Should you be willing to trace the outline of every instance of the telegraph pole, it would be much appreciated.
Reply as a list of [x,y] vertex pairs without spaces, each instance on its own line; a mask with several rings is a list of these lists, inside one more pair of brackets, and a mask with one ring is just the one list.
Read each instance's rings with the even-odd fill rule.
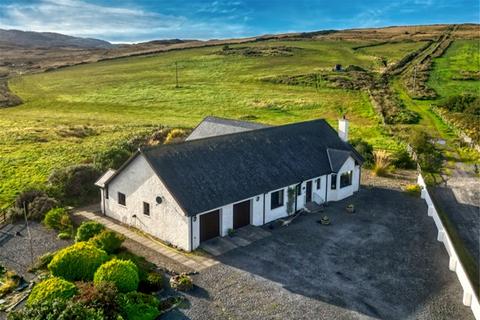
[[176,80],[176,88],[179,88],[178,79],[178,63],[176,60],[175,64]]
[[30,252],[31,264],[33,267],[34,261],[33,246],[31,233],[30,230],[28,222],[27,213],[27,207],[26,202],[23,202],[24,216],[26,226],[29,239]]

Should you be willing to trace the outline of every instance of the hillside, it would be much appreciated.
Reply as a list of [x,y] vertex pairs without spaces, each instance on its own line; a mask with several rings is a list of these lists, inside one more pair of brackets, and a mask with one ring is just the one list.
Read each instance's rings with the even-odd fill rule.
[[[429,111],[428,100],[418,102],[410,98],[399,76],[394,74],[404,59],[414,52],[422,53],[434,46],[450,25],[335,31],[320,33],[290,34],[246,39],[142,44],[95,52],[81,51],[85,59],[115,58],[114,54],[134,56],[79,65],[50,72],[13,77],[9,81],[10,89],[24,101],[21,106],[0,110],[0,206],[9,203],[18,191],[44,183],[52,169],[70,164],[91,162],[96,152],[107,149],[142,132],[148,132],[161,125],[194,127],[206,114],[250,120],[271,124],[278,124],[324,117],[334,125],[339,116],[346,113],[351,120],[351,137],[362,137],[380,149],[395,150],[401,147],[393,132],[419,126],[427,128],[433,135],[450,140],[454,138],[453,133]],[[383,127],[381,114],[372,102],[369,88],[374,88],[380,98],[386,92],[393,100],[383,101],[387,105],[400,103],[395,112],[413,112],[421,115],[420,123],[407,124],[399,123]],[[455,55],[457,43],[472,46],[477,40],[471,40],[479,26],[461,25],[452,33],[453,45],[445,52]],[[450,86],[448,78],[437,77],[434,86],[443,98],[446,92],[441,89]],[[379,87],[378,80],[384,73],[391,73],[389,82],[393,87]],[[349,71],[337,72],[331,70],[336,64],[340,64]],[[175,85],[175,62],[179,72],[179,89]],[[435,73],[443,65],[440,57],[434,67]],[[68,62],[69,56],[59,51],[58,55]],[[462,60],[468,61],[472,56],[463,54]]]
[[4,46],[17,46],[27,48],[48,48],[71,47],[90,49],[106,49],[115,47],[110,43],[103,40],[88,38],[83,38],[70,36],[57,33],[45,32],[36,32],[16,30],[8,30],[0,29],[0,44]]

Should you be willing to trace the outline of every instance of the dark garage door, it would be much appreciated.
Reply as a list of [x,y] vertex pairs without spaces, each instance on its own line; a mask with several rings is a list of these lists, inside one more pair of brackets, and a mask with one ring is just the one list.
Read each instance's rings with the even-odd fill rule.
[[216,210],[211,212],[204,214],[200,216],[200,241],[202,242],[213,238],[219,236],[220,223],[219,218],[220,220],[220,210]]
[[236,229],[250,224],[250,200],[233,205],[233,228]]

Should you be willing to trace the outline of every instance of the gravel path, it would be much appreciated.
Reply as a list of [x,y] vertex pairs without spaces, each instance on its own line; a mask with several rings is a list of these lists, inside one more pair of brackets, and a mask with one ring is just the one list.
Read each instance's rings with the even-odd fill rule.
[[[5,231],[9,235],[0,242],[0,264],[1,264],[23,276],[27,279],[31,279],[32,275],[26,271],[31,265],[32,258],[30,243],[27,229],[22,221],[17,223],[4,226],[1,230],[5,237]],[[32,239],[33,257],[33,261],[36,261],[36,258],[48,252],[55,251],[71,244],[73,240],[59,240],[55,231],[46,229],[43,225],[37,222],[29,222]]]

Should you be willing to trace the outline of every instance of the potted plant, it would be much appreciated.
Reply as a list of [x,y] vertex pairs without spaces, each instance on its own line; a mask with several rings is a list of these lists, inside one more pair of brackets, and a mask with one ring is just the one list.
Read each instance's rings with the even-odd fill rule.
[[349,204],[348,206],[347,204],[346,211],[349,213],[353,213],[355,212],[355,208],[353,204]]

